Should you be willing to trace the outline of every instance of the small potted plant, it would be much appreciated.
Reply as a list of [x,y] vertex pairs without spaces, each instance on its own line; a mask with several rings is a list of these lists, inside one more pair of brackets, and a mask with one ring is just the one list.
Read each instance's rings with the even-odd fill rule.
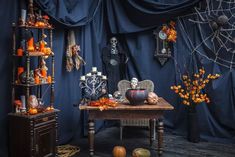
[[218,74],[211,74],[205,75],[205,71],[204,68],[200,68],[198,73],[194,73],[193,75],[187,74],[182,76],[182,85],[177,85],[171,86],[171,89],[180,96],[181,99],[183,104],[188,106],[188,140],[192,142],[199,142],[200,138],[197,118],[196,109],[197,104],[199,104],[203,102],[210,103],[210,100],[207,94],[203,92],[203,90],[210,81],[218,78],[221,76]]

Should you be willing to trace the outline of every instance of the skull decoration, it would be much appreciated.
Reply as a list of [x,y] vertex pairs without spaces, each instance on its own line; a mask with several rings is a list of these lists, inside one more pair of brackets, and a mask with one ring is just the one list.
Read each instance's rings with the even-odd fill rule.
[[118,53],[117,46],[118,41],[116,37],[112,37],[110,40],[111,48],[111,54],[117,54]]
[[111,45],[114,47],[116,47],[117,43],[118,42],[116,37],[112,37],[110,40]]
[[138,79],[136,78],[132,78],[130,84],[132,89],[137,89],[138,83]]
[[28,99],[28,103],[31,108],[35,108],[38,107],[38,101],[36,96],[34,95],[30,95]]

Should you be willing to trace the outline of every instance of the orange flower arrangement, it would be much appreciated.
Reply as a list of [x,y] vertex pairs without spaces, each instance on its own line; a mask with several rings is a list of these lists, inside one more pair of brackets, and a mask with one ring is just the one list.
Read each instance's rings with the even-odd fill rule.
[[102,111],[108,109],[108,107],[115,107],[117,106],[117,102],[111,99],[103,97],[104,98],[100,98],[99,100],[89,102],[88,106],[89,105],[90,106],[99,107],[100,111]]
[[175,22],[174,21],[170,21],[169,25],[163,25],[163,26],[161,30],[165,33],[166,33],[167,37],[167,39],[165,39],[169,42],[176,42],[177,37],[177,33],[175,27]]
[[200,70],[199,68],[199,73],[195,73],[193,76],[193,80],[192,78],[191,80],[189,75],[183,75],[182,77],[184,89],[181,85],[177,85],[171,86],[171,89],[180,96],[183,100],[183,104],[189,106],[193,105],[192,103],[198,104],[199,103],[203,102],[210,103],[210,100],[207,94],[203,94],[202,91],[202,89],[204,89],[206,85],[207,84],[212,80],[214,80],[220,77],[220,75],[218,74],[213,74],[215,75],[209,74],[207,76],[203,75],[205,74],[205,71],[202,67]]

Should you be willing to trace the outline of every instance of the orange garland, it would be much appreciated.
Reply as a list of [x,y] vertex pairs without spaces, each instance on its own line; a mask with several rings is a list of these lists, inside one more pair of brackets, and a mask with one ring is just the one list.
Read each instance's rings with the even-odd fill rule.
[[199,73],[195,73],[193,76],[193,80],[191,80],[189,76],[185,75],[182,76],[183,84],[185,88],[184,89],[181,85],[177,85],[171,86],[171,89],[180,96],[183,100],[183,104],[188,106],[193,105],[189,103],[192,102],[193,102],[196,104],[203,102],[210,103],[210,100],[207,94],[203,94],[201,90],[205,88],[206,84],[207,84],[211,81],[209,80],[214,80],[220,77],[220,75],[218,74],[213,74],[215,75],[210,74],[206,76],[208,77],[204,77],[205,71],[202,67],[200,70],[199,68]]
[[102,111],[108,109],[108,107],[116,107],[117,106],[117,102],[108,98],[103,98],[105,97],[101,98],[98,100],[89,102],[88,106],[89,105],[90,106],[99,107],[100,111]]

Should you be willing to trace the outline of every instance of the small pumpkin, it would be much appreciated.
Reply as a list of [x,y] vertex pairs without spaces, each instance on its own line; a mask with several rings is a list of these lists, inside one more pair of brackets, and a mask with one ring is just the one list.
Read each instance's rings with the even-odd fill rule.
[[150,151],[146,149],[142,148],[137,148],[135,149],[134,149],[132,153],[132,157],[150,157],[151,155]]
[[126,151],[125,147],[121,146],[115,146],[113,149],[113,157],[126,157]]
[[155,95],[157,94],[153,92],[149,92],[148,95],[147,100],[149,104],[157,104],[157,103],[159,99],[157,95]]
[[46,109],[46,111],[50,111],[54,110],[54,107],[52,106],[48,106]]
[[29,114],[33,115],[38,113],[38,110],[35,108],[30,108],[28,112],[29,112]]

